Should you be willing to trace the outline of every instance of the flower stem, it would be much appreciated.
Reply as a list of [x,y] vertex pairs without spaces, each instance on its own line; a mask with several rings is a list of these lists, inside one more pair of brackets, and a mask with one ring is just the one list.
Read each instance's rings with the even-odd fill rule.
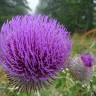
[[37,96],[41,96],[39,91],[37,91]]

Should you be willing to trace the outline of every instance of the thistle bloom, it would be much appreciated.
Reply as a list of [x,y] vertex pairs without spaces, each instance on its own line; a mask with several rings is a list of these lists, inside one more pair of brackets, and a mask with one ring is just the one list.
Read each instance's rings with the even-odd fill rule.
[[92,55],[90,54],[80,54],[82,55],[78,55],[75,57],[71,59],[73,60],[70,60],[70,67],[69,68],[72,74],[75,78],[76,79],[81,81],[85,83],[89,82],[92,78],[93,70],[94,59]]
[[88,54],[83,54],[82,53],[81,58],[83,62],[86,67],[90,67],[93,66],[93,60],[94,62],[92,55]]
[[0,35],[0,61],[9,77],[10,83],[14,85],[15,89],[16,87],[18,91],[22,92],[24,91],[31,92],[31,90],[38,90],[45,86],[49,85],[58,73],[64,69],[70,55],[71,51],[72,45],[69,34],[65,27],[64,27],[57,22],[56,20],[48,18],[47,16],[36,16],[26,15],[24,16],[17,16],[13,18],[12,19],[12,20],[7,22],[3,24]]

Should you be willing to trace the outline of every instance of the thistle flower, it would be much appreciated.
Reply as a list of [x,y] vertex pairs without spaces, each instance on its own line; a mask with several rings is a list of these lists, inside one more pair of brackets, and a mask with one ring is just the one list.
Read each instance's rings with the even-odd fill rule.
[[71,72],[75,79],[82,81],[84,83],[85,83],[89,82],[92,78],[93,71],[94,59],[92,55],[90,54],[80,54],[82,55],[78,55],[75,57],[71,59],[73,60],[70,60],[70,62],[69,66],[70,64],[69,68]]
[[31,90],[35,90],[36,91],[50,84],[51,84],[51,82],[60,71],[65,68],[66,62],[67,62],[71,52],[72,45],[69,34],[65,27],[64,27],[57,22],[56,20],[48,18],[47,16],[34,16],[27,15],[23,16],[17,16],[13,18],[12,19],[12,20],[7,22],[3,24],[0,35],[0,61],[5,70],[8,75],[10,82],[14,87],[16,89],[20,92],[31,92]]
[[92,55],[88,54],[82,54],[81,57],[81,59],[86,67],[92,67],[93,65],[93,60],[94,62]]

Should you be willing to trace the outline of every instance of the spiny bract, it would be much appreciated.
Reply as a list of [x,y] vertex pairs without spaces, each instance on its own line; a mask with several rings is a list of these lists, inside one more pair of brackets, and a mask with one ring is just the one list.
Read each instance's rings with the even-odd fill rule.
[[14,85],[15,89],[16,89],[21,92],[25,91],[30,92],[32,91],[30,90],[38,90],[50,84],[51,82],[59,72],[63,70],[68,61],[68,59],[70,55],[72,47],[72,43],[68,32],[64,26],[59,24],[56,20],[52,19],[51,19],[47,16],[36,16],[27,15],[23,16],[16,16],[9,21],[3,24],[0,35],[0,61],[9,77],[10,83]]

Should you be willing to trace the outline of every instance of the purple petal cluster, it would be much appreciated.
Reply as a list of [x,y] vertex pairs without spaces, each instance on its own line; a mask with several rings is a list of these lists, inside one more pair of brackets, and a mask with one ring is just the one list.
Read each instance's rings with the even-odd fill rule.
[[69,33],[68,32],[64,26],[59,24],[57,21],[58,20],[50,19],[49,17],[45,16],[36,16],[27,15],[23,16],[17,16],[12,18],[12,20],[8,21],[7,22],[3,24],[0,35],[0,61],[8,75],[9,78],[12,84],[20,91],[30,90],[31,92],[31,89],[37,90],[44,86],[46,86],[61,70],[65,68],[66,63],[71,53],[72,46],[72,42],[71,42]]
[[82,62],[83,60],[84,65],[88,67],[92,67],[93,65],[93,60],[94,62],[92,55],[88,54],[82,54],[81,57]]

